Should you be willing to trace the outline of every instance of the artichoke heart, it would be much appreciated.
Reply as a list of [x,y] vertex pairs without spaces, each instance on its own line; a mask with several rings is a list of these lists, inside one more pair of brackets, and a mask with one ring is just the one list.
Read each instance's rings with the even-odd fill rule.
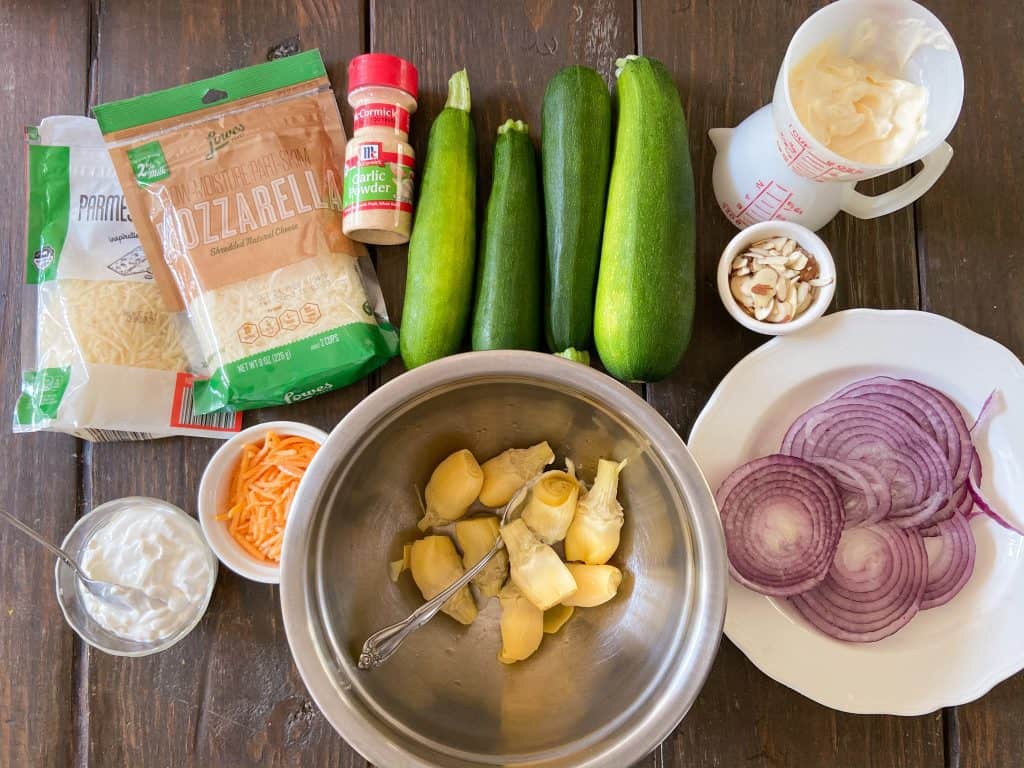
[[470,450],[463,449],[450,455],[435,468],[428,482],[424,492],[426,508],[424,516],[419,523],[419,528],[424,531],[434,526],[447,524],[464,516],[479,495],[484,481],[484,473]]
[[559,604],[549,609],[544,612],[543,627],[544,634],[555,634],[564,626],[573,615],[575,608],[564,604]]
[[[496,517],[490,516],[458,521],[455,525],[455,538],[463,553],[462,561],[465,570],[469,570],[492,549],[499,536],[499,523]],[[508,555],[505,549],[500,549],[480,573],[473,577],[472,583],[478,587],[483,595],[490,597],[497,596],[508,575]]]
[[538,538],[546,544],[554,544],[564,539],[575,514],[579,492],[579,485],[569,464],[569,471],[552,470],[544,473],[530,491],[530,495],[522,514],[522,519]]
[[[410,569],[414,580],[425,600],[432,599],[465,573],[461,560],[451,540],[447,536],[430,535],[413,543],[410,556]],[[461,623],[467,625],[471,624],[477,615],[477,607],[468,586],[464,586],[452,597],[445,602],[442,611]]]
[[519,518],[500,529],[501,535],[509,552],[511,580],[528,599],[542,611],[562,602],[577,590],[577,586],[569,570],[553,549],[536,538],[524,522]]
[[521,487],[554,461],[554,454],[546,441],[524,449],[509,449],[485,462],[481,466],[483,473],[483,485],[479,493],[480,502],[486,506],[496,508],[506,505]]
[[407,544],[403,546],[403,554],[402,559],[390,562],[389,567],[392,582],[397,582],[401,574],[410,567],[412,544]]
[[620,542],[620,533],[624,520],[623,510],[617,499],[619,475],[627,461],[617,462],[600,459],[594,484],[585,496],[579,501],[574,518],[566,535],[565,544],[566,559],[593,565],[605,564],[617,550]]
[[610,565],[589,565],[577,563],[568,563],[567,566],[578,586],[577,592],[565,599],[562,605],[581,607],[594,607],[602,604],[612,599],[617,593],[618,588],[622,580],[622,572],[617,568]]
[[502,610],[500,624],[502,647],[498,657],[501,662],[509,664],[526,659],[536,651],[541,643],[544,631],[544,613],[525,597],[515,584],[511,583],[500,590],[499,599]]

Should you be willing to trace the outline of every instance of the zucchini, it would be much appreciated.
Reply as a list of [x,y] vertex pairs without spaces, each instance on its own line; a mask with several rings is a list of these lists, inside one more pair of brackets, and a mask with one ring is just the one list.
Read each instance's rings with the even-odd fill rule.
[[447,104],[431,126],[420,194],[408,251],[408,267],[400,337],[401,355],[407,367],[412,368],[459,351],[464,337],[471,307],[475,262],[476,152],[474,127],[470,117],[470,90],[466,71],[462,70],[450,76]]
[[695,284],[695,224],[694,189],[685,118],[677,89],[663,64],[647,57],[630,56],[616,61],[618,120],[604,228],[595,306],[594,334],[597,351],[606,369],[620,380],[651,381],[663,378],[673,371],[688,345],[692,330]]
[[597,72],[584,66],[570,66],[561,70],[548,83],[543,100],[541,145],[547,241],[547,263],[545,293],[545,329],[549,350],[558,353],[569,350],[586,350],[591,343],[595,291],[611,154],[611,100],[606,84]]
[[542,259],[540,193],[535,149],[529,137],[527,125],[520,121],[507,120],[499,129],[494,151],[493,183],[485,214],[478,286],[472,326],[472,346],[473,350],[512,349],[538,350],[540,344]]

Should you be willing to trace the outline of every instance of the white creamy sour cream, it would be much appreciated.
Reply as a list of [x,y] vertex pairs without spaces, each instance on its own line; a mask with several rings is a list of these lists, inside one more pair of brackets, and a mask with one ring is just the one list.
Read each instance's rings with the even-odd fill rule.
[[100,600],[79,585],[84,605],[91,616],[108,631],[130,640],[150,642],[171,636],[192,620],[205,597],[211,575],[208,547],[194,527],[171,511],[140,505],[119,511],[87,541],[81,556],[81,566],[91,578],[140,589],[154,600],[126,598],[131,607],[121,607]]
[[819,141],[834,152],[852,161],[874,165],[896,165],[924,137],[929,95],[927,87],[901,79],[903,69],[916,50],[925,45],[948,50],[947,36],[915,19],[905,19],[883,30],[873,19],[865,19],[854,31],[847,53],[840,53],[838,40],[829,40],[814,49],[793,67],[789,76],[790,95],[794,109],[805,128]]

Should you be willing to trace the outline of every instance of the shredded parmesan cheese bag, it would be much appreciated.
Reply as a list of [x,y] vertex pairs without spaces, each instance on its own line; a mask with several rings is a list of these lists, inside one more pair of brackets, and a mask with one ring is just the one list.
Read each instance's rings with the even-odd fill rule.
[[241,410],[293,402],[345,386],[377,368],[397,353],[397,335],[388,318],[366,250],[342,234],[342,175],[337,161],[344,157],[345,133],[320,54],[316,50],[171,89],[97,107],[95,111],[119,176],[145,252],[168,309],[185,316],[198,345],[192,364],[210,376],[195,385],[196,411],[203,414],[224,406]]
[[14,431],[57,430],[95,441],[152,438],[179,434],[227,437],[240,429],[240,414],[225,411],[198,416],[192,411],[192,388],[195,377],[189,371],[185,340],[173,315],[166,308],[141,247],[112,164],[95,120],[74,116],[46,117],[37,128],[27,129],[27,248],[22,390],[14,412]]

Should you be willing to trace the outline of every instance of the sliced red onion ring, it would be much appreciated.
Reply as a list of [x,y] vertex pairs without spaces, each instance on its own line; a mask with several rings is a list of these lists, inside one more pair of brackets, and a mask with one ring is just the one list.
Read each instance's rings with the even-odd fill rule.
[[976,553],[976,543],[968,521],[959,514],[934,526],[940,541],[937,550],[929,559],[928,574],[928,582],[922,599],[921,611],[943,605],[948,602],[960,591],[970,578],[974,569]]
[[906,625],[919,610],[928,580],[928,559],[923,540],[917,532],[886,523],[845,530],[839,543],[833,564],[824,580],[812,590],[790,598],[791,603],[812,625],[833,638],[853,642],[874,642],[890,635]]
[[727,477],[716,495],[725,533],[731,573],[737,581],[762,594],[785,597],[798,594],[814,587],[824,578],[833,560],[844,523],[844,513],[841,498],[833,480],[825,470],[801,459],[782,455],[772,455],[745,464]]
[[945,394],[933,388],[913,380],[880,376],[855,382],[833,395],[831,399],[842,397],[855,397],[887,403],[904,411],[935,438],[940,445],[944,446],[953,475],[953,486],[965,482],[970,464],[970,434],[963,416],[958,406]]
[[845,527],[876,523],[886,518],[892,508],[892,501],[889,484],[876,468],[865,462],[854,460],[843,462],[834,459],[816,458],[813,463],[825,469],[836,482],[839,488],[845,511]]
[[899,630],[920,610],[941,606],[953,598],[972,576],[977,548],[969,520],[980,513],[1024,537],[1024,532],[997,513],[981,492],[982,467],[972,439],[997,410],[995,390],[986,400],[970,429],[959,407],[946,395],[917,381],[882,376],[857,381],[800,415],[785,435],[780,454],[748,463],[729,476],[718,492],[732,573],[738,581],[764,594],[786,597],[811,624],[832,637],[855,642],[874,642]]
[[984,514],[1001,526],[1024,537],[1024,530],[1012,524],[999,514],[985,497],[981,489],[982,467],[976,449],[972,449],[973,453],[971,469],[968,480],[968,486],[973,502],[972,511],[967,515],[968,519],[978,514]]
[[994,389],[987,397],[982,406],[974,422],[969,429],[972,435],[978,427],[984,424],[990,417],[994,413],[996,405],[1000,395],[1000,390]]
[[782,443],[782,452],[812,461],[822,458],[834,459],[844,462],[855,460],[873,465],[889,482],[892,505],[888,519],[905,527],[914,527],[928,521],[946,504],[953,489],[952,474],[945,451],[935,438],[903,410],[889,404],[865,399],[848,397],[832,399],[813,407],[800,416],[789,429]]

